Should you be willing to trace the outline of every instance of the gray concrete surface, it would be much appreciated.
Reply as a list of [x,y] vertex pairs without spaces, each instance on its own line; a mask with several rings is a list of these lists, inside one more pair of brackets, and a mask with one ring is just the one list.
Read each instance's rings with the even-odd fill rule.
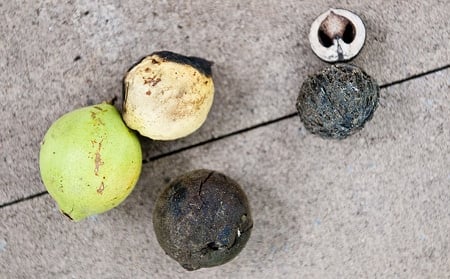
[[[148,158],[268,121],[294,112],[296,95],[305,76],[324,66],[310,50],[307,35],[315,17],[330,7],[348,8],[360,15],[366,24],[368,37],[364,49],[354,61],[383,85],[450,64],[450,28],[450,1],[332,1],[182,1],[71,1],[13,1],[0,3],[0,97],[0,224],[0,278],[325,278],[450,278],[450,69],[382,89],[379,109],[363,131],[344,141],[327,141],[306,133],[297,116],[147,163],[135,191],[121,206],[105,214],[93,217],[81,223],[71,223],[60,214],[49,196],[45,195],[6,206],[1,205],[44,191],[39,175],[38,162],[39,143],[51,123],[61,115],[75,108],[118,97],[117,106],[121,105],[121,80],[127,69],[141,57],[156,50],[170,50],[213,60],[216,97],[210,116],[204,126],[190,137],[174,142],[154,142],[142,139],[144,154]],[[151,214],[155,199],[165,183],[176,175],[196,168],[210,168],[224,172],[240,182],[248,194],[253,211],[255,226],[248,245],[236,259],[224,266],[188,273],[165,255],[157,243],[152,227]]]
[[[46,195],[0,209],[0,269],[4,278],[450,278],[450,171],[449,152],[450,125],[448,121],[450,106],[450,69],[440,72],[383,89],[381,93],[381,104],[374,117],[361,132],[343,141],[323,140],[306,132],[297,117],[291,118],[145,164],[141,179],[132,195],[118,208],[80,223],[72,223],[59,213],[50,197]],[[168,179],[189,170],[197,168],[209,168],[221,171],[236,179],[247,192],[252,207],[255,226],[247,246],[235,260],[223,266],[191,272],[185,271],[159,248],[152,227],[151,213],[156,197]]]
[[225,1],[104,1],[75,0],[62,2],[46,1],[13,1],[0,3],[0,81],[1,86],[0,135],[0,205],[43,191],[37,166],[39,143],[50,124],[64,113],[78,107],[107,100],[121,95],[121,80],[126,70],[141,57],[156,50],[166,49],[185,54],[200,56],[215,61],[214,72],[217,94],[209,119],[197,133],[183,140],[166,143],[143,140],[144,153],[149,157],[225,134],[294,112],[296,94],[304,77],[323,66],[309,48],[307,37],[310,25],[315,17],[330,7],[348,8],[359,14],[367,24],[367,44],[354,62],[362,67],[382,84],[391,82],[445,65],[450,63],[448,43],[450,39],[448,24],[450,5],[448,1],[360,1],[356,4],[345,1],[246,1],[242,3]]

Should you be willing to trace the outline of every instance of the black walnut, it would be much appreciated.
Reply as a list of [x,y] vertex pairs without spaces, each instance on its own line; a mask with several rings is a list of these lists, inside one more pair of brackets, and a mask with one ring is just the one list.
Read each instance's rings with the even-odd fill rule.
[[302,85],[297,100],[296,107],[300,117],[307,130],[324,138],[343,139],[353,134],[362,128],[367,121],[371,119],[378,105],[379,93],[379,88],[376,81],[359,68],[350,64],[335,64],[327,67],[315,74],[307,78]]
[[247,198],[240,186],[232,179],[218,172],[204,169],[190,172],[175,178],[161,194],[156,203],[153,215],[153,223],[158,242],[168,256],[174,259],[184,268],[188,270],[195,270],[200,268],[211,267],[223,264],[234,258],[243,248],[249,239],[253,223]]

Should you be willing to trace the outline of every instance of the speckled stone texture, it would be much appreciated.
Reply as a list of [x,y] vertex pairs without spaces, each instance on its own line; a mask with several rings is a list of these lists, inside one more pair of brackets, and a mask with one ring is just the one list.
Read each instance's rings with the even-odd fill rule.
[[[384,85],[450,64],[449,29],[450,5],[448,1],[313,1],[184,1],[75,1],[27,1],[0,2],[0,97],[0,205],[43,192],[38,166],[39,144],[51,123],[67,111],[117,97],[116,107],[121,108],[122,80],[127,69],[140,58],[155,51],[168,50],[213,61],[213,75],[216,87],[216,97],[208,120],[198,132],[182,140],[164,143],[141,139],[146,160],[140,181],[127,200],[118,208],[80,223],[71,223],[60,212],[47,194],[0,208],[0,278],[349,278],[450,278],[450,230],[450,178],[449,69],[388,87]],[[190,170],[201,168],[213,169],[225,173],[237,181],[247,193],[255,226],[245,248],[235,259],[220,267],[188,272],[167,256],[159,246],[152,228],[152,210],[158,195],[168,180]],[[381,85],[379,108],[364,129],[343,141],[324,140],[307,132],[295,112],[295,103],[303,79],[325,66],[310,50],[307,36],[311,22],[330,7],[348,8],[362,17],[367,29],[366,45],[352,63],[362,68]],[[162,154],[282,117],[294,115],[281,121],[167,156]]]

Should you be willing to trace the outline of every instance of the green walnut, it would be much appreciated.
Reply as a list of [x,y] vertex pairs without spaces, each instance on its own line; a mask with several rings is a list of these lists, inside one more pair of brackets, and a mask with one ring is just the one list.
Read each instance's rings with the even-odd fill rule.
[[211,69],[212,62],[196,57],[189,57],[167,51],[160,51],[147,56],[129,70],[124,80],[124,94],[123,117],[129,128],[136,130],[143,136],[156,140],[173,140],[187,136],[197,130],[205,121],[212,105],[214,96],[214,87]]
[[118,111],[114,106],[105,103],[75,110],[64,115],[52,124],[43,139],[40,151],[40,171],[43,182],[49,193],[57,203],[62,213],[76,222],[89,216],[105,212],[117,206],[130,194],[139,178],[142,164],[141,146],[137,137],[124,123]]
[[231,260],[240,253],[249,239],[253,223],[247,198],[241,187],[233,180],[227,176],[215,171],[202,169],[189,172],[174,179],[162,193],[156,203],[153,216],[153,223],[158,242],[166,253],[175,260],[184,268],[188,270],[217,266],[225,263]]

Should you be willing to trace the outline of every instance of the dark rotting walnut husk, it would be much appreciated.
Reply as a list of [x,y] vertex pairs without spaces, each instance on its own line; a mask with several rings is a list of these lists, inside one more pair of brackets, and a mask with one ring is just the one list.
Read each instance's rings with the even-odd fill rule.
[[231,260],[243,249],[249,238],[253,224],[247,197],[239,185],[232,179],[218,172],[204,169],[190,172],[175,178],[162,193],[156,203],[153,215],[153,223],[158,242],[165,252],[187,270],[195,270],[200,268],[218,266]]
[[296,105],[299,115],[307,130],[314,134],[317,134],[325,138],[343,139],[363,128],[364,124],[372,118],[373,114],[377,107],[379,96],[379,88],[376,81],[359,68],[353,65],[347,64],[337,64],[326,67],[314,75],[308,77],[302,85],[297,101]]

